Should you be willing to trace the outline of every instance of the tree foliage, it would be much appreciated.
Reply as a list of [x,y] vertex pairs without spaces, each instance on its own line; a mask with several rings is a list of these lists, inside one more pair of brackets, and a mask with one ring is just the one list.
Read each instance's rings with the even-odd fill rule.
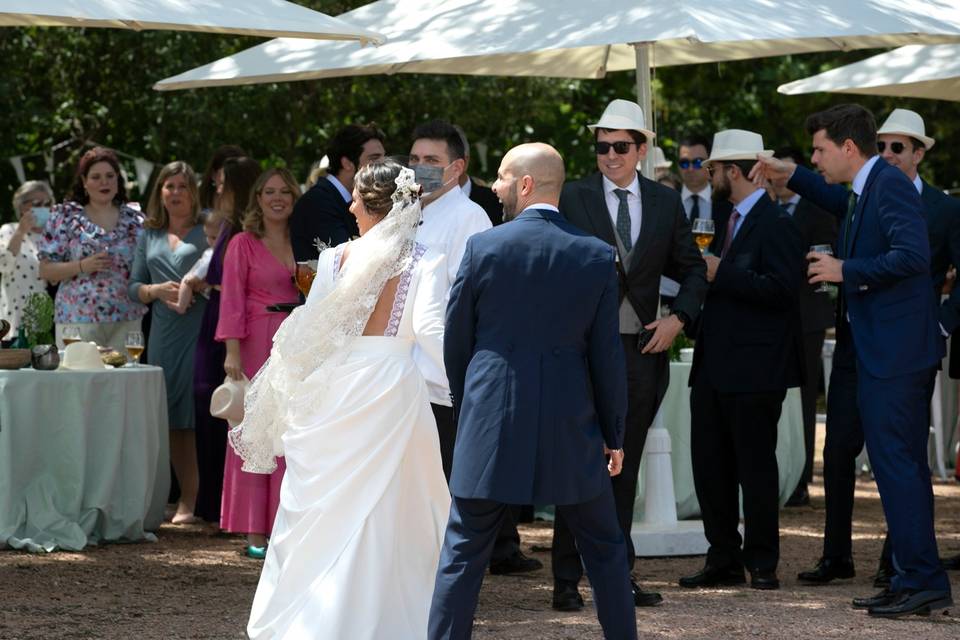
[[[0,75],[1,157],[21,155],[29,178],[46,178],[43,155],[60,142],[67,143],[54,154],[54,188],[60,198],[66,191],[84,142],[94,141],[160,164],[182,158],[201,171],[214,148],[223,143],[239,144],[265,164],[286,164],[301,178],[323,154],[326,141],[340,126],[352,121],[376,121],[388,133],[388,152],[406,153],[414,125],[439,116],[461,123],[474,144],[481,141],[490,152],[483,158],[475,145],[472,172],[488,178],[494,175],[502,153],[512,145],[533,139],[553,143],[566,158],[569,176],[576,177],[595,168],[586,124],[597,118],[610,99],[635,95],[635,75],[631,72],[615,73],[600,81],[402,74],[171,92],[154,92],[153,82],[257,44],[260,39],[196,33],[99,29],[10,28],[0,30],[0,59],[6,61]],[[807,149],[810,140],[802,128],[806,114],[838,102],[857,100],[882,117],[897,105],[912,108],[924,115],[929,134],[941,141],[923,164],[924,176],[946,188],[960,184],[960,173],[950,161],[952,139],[957,139],[960,108],[956,103],[818,94],[790,97],[775,93],[779,84],[863,58],[875,52],[815,54],[739,62],[664,68],[655,72],[655,127],[670,158],[681,135],[735,127],[760,131],[770,147],[790,143]],[[362,0],[316,0],[300,3],[333,15],[366,3]],[[17,180],[9,163],[0,163],[0,192],[8,201]],[[8,207],[0,207],[0,218],[12,216]]]

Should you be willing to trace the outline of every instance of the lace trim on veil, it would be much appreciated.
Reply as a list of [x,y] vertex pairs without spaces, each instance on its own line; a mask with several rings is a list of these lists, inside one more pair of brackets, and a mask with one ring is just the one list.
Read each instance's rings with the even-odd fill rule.
[[345,360],[352,338],[361,335],[386,282],[406,271],[413,260],[416,233],[422,213],[412,170],[403,169],[395,181],[397,186],[392,198],[394,203],[389,213],[364,236],[350,244],[350,260],[342,267],[329,293],[310,296],[305,304],[295,309],[275,333],[271,354],[246,391],[243,421],[229,432],[229,441],[243,460],[242,470],[250,472],[270,474],[276,467],[276,457],[283,455],[282,437],[286,429],[288,404],[294,396],[299,401],[313,402],[320,399],[329,387],[331,371]]

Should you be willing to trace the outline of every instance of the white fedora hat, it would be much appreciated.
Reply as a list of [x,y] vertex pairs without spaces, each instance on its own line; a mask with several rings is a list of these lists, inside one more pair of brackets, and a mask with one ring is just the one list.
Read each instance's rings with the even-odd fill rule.
[[917,113],[911,110],[897,108],[887,118],[877,132],[878,134],[896,134],[911,137],[921,141],[927,150],[931,149],[935,143],[934,139],[925,135],[925,126],[922,117]]
[[707,165],[713,162],[720,161],[749,160],[755,160],[760,156],[772,156],[774,151],[764,149],[762,135],[750,131],[737,129],[731,129],[718,132],[714,135],[710,157],[702,164]]
[[654,168],[661,169],[669,168],[673,164],[672,161],[666,159],[663,149],[658,146],[653,146],[653,152]]
[[66,346],[63,359],[60,366],[64,369],[77,370],[94,370],[106,368],[101,359],[99,351],[96,344],[92,342],[76,342]]
[[650,142],[656,135],[653,131],[645,127],[645,121],[642,109],[636,102],[620,99],[616,99],[609,103],[598,122],[587,126],[589,130],[593,131],[597,128],[616,130],[632,130],[637,131],[645,135]]
[[245,375],[240,381],[227,377],[221,385],[213,391],[210,404],[210,414],[215,417],[226,419],[232,428],[241,423],[244,416],[244,399],[246,389],[249,383]]

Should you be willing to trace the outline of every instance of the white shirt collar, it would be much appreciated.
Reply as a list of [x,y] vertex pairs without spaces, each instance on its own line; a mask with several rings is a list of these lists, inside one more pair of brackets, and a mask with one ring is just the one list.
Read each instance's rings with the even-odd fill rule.
[[686,202],[688,198],[696,196],[701,198],[709,202],[712,194],[712,188],[709,182],[700,192],[693,192],[684,184],[681,190],[681,195],[682,201]]
[[741,218],[746,217],[759,200],[762,197],[766,196],[766,190],[758,188],[734,207],[736,211],[740,214]]
[[868,159],[857,173],[852,182],[852,190],[858,197],[862,195],[868,177],[873,167],[880,158],[880,155],[875,155]]
[[922,194],[923,187],[923,183],[918,173],[918,175],[913,179],[913,183],[918,192]]
[[352,202],[352,195],[338,179],[332,174],[328,174],[327,178],[337,189],[340,194],[344,200],[348,204]]
[[472,180],[468,176],[468,180],[461,186],[461,188],[465,195],[470,196],[472,189]]
[[796,193],[785,202],[781,204],[788,205],[794,205],[794,209],[801,199],[801,196]]
[[[625,189],[634,195],[638,198],[640,197],[639,180],[635,173],[634,175],[634,179]],[[605,194],[606,193],[610,193],[617,189],[621,188],[604,175],[602,179]]]
[[549,210],[554,212],[559,213],[559,210],[556,206],[544,203],[533,203],[520,212],[521,214],[529,210],[536,209],[545,210]]

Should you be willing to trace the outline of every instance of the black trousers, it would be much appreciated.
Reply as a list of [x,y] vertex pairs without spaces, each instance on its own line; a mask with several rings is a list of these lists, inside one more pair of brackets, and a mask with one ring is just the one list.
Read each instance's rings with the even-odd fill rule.
[[[776,457],[777,426],[786,389],[767,392],[743,393],[721,393],[710,382],[702,368],[696,375],[691,391],[691,446],[694,482],[709,547],[707,563],[720,567],[746,567],[751,571],[776,571],[779,556],[779,504],[778,469]],[[738,530],[740,507],[740,489],[742,489],[745,534],[742,540]]]
[[807,378],[805,383],[801,388],[801,397],[806,461],[799,485],[806,485],[812,482],[813,476],[813,467],[816,427],[816,405],[822,373],[822,349],[825,337],[825,331],[817,331],[804,334],[804,355]]
[[[637,336],[633,334],[622,334],[627,370],[628,406],[625,422],[624,459],[621,473],[611,479],[618,521],[626,540],[628,570],[632,572],[635,561],[635,551],[630,533],[632,526],[639,470],[647,434],[666,391],[669,380],[669,361],[666,353],[654,354],[641,354],[636,348]],[[555,517],[552,553],[552,565],[555,579],[579,581],[583,574],[583,567],[573,535],[559,512]]]
[[[452,407],[430,403],[437,425],[440,443],[442,465],[445,477],[448,483],[450,479],[457,428]],[[504,514],[502,524],[499,528],[490,560],[494,563],[507,559],[520,551],[520,539],[516,524],[519,520],[521,506],[517,505],[509,505]]]

